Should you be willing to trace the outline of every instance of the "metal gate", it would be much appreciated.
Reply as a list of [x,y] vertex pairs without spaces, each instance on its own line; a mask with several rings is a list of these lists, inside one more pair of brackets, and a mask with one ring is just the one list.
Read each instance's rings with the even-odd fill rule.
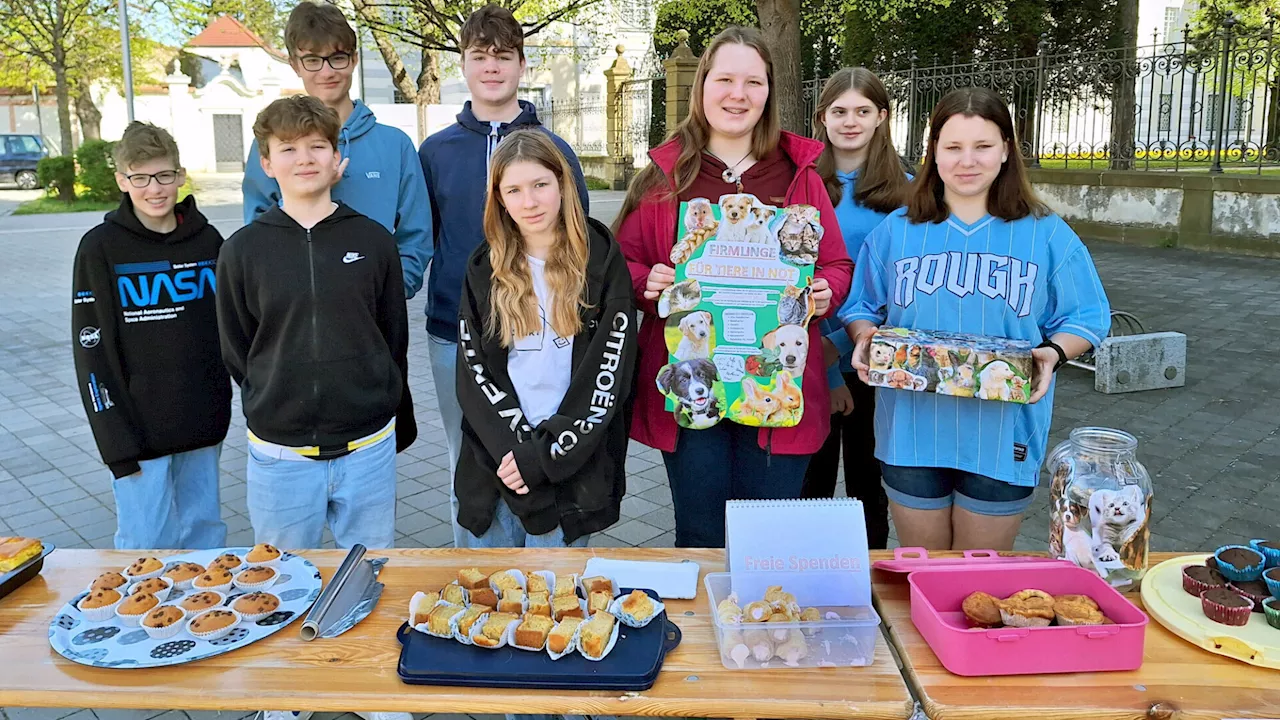
[[244,168],[245,153],[243,139],[242,115],[237,114],[214,114],[213,119],[213,130],[215,149],[216,172],[241,172]]

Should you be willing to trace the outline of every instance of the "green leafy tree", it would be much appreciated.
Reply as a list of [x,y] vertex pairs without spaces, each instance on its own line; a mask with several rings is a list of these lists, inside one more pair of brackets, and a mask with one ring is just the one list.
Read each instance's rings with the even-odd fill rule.
[[239,21],[274,47],[281,47],[283,42],[283,27],[289,11],[296,3],[289,0],[160,0],[159,7],[166,10],[177,30],[185,37],[192,37],[200,33],[221,15],[228,15]]

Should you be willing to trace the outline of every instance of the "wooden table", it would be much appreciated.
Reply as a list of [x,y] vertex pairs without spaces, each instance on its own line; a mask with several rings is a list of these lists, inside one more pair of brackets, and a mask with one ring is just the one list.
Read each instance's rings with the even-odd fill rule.
[[[1145,718],[1171,720],[1238,718],[1280,718],[1280,671],[1255,667],[1199,649],[1172,634],[1152,618],[1146,631],[1143,667],[1130,672],[1011,676],[985,678],[956,676],[945,670],[911,621],[909,590],[905,575],[873,570],[873,586],[880,615],[903,664],[904,675],[929,718],[989,720],[1061,719],[1100,720]],[[1151,553],[1150,566],[1179,555],[1174,553]],[[1138,592],[1126,596],[1142,608]],[[886,559],[887,554],[874,554],[873,559]],[[950,553],[930,553],[944,558]]]
[[[474,565],[492,571],[513,567],[580,573],[590,556],[643,560],[693,559],[705,573],[723,569],[723,550],[601,549],[549,550],[396,550],[368,555],[391,557],[379,578],[386,586],[377,608],[366,620],[338,638],[301,642],[297,624],[248,647],[197,663],[145,670],[103,669],[71,663],[50,648],[46,630],[58,607],[104,570],[124,567],[138,552],[59,550],[48,557],[41,575],[0,601],[0,706],[188,709],[205,710],[307,709],[321,711],[399,711],[456,713],[540,713],[733,717],[908,718],[914,706],[884,637],[878,638],[874,664],[867,668],[728,671],[721,665],[702,581],[695,601],[668,601],[667,614],[682,629],[683,643],[668,656],[656,685],[645,692],[518,691],[404,685],[395,674],[400,646],[393,635],[404,619],[412,592],[437,589],[456,576],[457,569]],[[305,551],[328,581],[345,554],[339,551]]]

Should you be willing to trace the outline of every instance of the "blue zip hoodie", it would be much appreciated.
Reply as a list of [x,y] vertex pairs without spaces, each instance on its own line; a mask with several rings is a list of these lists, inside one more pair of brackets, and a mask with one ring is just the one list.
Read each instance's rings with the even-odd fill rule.
[[[428,137],[422,144],[418,153],[430,196],[431,226],[434,230],[433,261],[428,281],[427,330],[431,335],[454,343],[458,341],[459,304],[468,258],[485,239],[482,224],[486,199],[489,159],[500,140],[515,130],[541,126],[532,103],[520,101],[521,113],[510,123],[485,122],[475,117],[469,100],[456,118],[456,123]],[[567,142],[544,128],[567,159],[573,171],[584,212],[589,212],[587,189],[578,159]]]
[[[406,298],[412,298],[421,287],[425,269],[431,258],[431,216],[427,189],[409,137],[398,128],[377,123],[373,112],[359,100],[355,100],[353,111],[341,129],[338,148],[343,158],[350,160],[341,180],[332,188],[332,198],[377,222],[394,235],[401,259]],[[245,223],[249,224],[259,215],[279,205],[281,198],[278,183],[264,173],[260,165],[258,144],[255,139],[249,152],[242,185]]]

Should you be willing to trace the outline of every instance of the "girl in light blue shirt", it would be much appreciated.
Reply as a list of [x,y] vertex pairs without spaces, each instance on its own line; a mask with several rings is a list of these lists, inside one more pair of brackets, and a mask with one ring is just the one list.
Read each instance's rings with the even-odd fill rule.
[[[814,115],[815,136],[826,146],[816,166],[828,190],[849,256],[856,258],[867,234],[905,201],[908,178],[890,139],[889,96],[879,78],[865,67],[839,69],[824,85]],[[862,382],[849,364],[853,345],[842,324],[834,319],[823,322],[823,348],[832,403],[831,428],[823,447],[812,457],[805,475],[802,498],[829,498],[834,496],[843,446],[846,496],[859,499],[864,505],[869,546],[875,550],[887,547],[889,530],[887,498],[881,484],[880,466],[874,455],[874,390]]]
[[979,87],[952,91],[939,102],[932,115],[926,157],[906,207],[890,214],[867,238],[858,256],[852,292],[838,315],[856,344],[852,364],[866,380],[869,340],[878,325],[976,334],[1031,341],[1036,346],[1030,405],[888,389],[877,390],[876,455],[882,462],[884,484],[901,545],[934,549],[1011,548],[1038,479],[1051,422],[1054,372],[1066,361],[1099,344],[1110,329],[1110,306],[1087,249],[1068,225],[1036,198],[1023,169],[1007,105],[996,93]]

